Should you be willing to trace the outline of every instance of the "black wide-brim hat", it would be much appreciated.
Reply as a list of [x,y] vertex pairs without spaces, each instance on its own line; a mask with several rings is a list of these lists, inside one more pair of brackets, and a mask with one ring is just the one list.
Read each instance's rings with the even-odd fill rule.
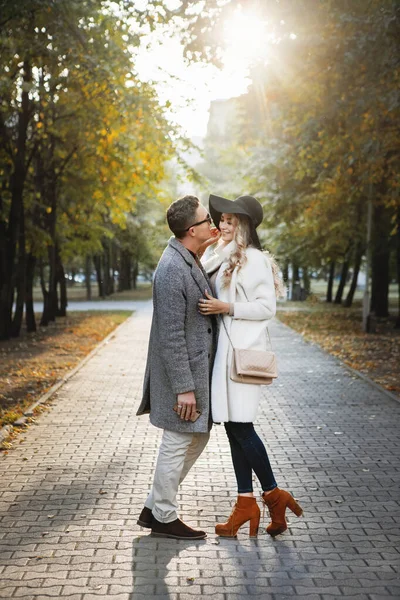
[[256,198],[247,195],[241,196],[232,201],[222,197],[210,194],[209,199],[209,211],[216,226],[219,229],[220,220],[222,213],[233,214],[240,214],[245,215],[250,218],[250,219],[255,229],[263,221],[263,209],[260,203]]

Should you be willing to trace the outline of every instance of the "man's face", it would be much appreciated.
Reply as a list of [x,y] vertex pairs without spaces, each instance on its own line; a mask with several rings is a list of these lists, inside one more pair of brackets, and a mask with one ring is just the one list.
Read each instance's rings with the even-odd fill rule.
[[196,225],[189,230],[193,232],[197,240],[201,243],[205,241],[210,238],[210,231],[211,225],[209,216],[208,212],[204,206],[200,205],[196,210],[195,223]]

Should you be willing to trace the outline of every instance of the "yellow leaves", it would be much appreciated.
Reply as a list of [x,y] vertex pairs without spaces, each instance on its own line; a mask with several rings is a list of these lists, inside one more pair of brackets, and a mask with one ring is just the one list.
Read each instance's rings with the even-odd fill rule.
[[43,128],[43,124],[40,120],[36,125],[36,128],[39,129]]
[[52,208],[50,207],[46,207],[46,213],[49,214],[52,212]]
[[328,162],[324,162],[323,165],[326,169],[329,165],[329,163]]
[[0,427],[6,422],[11,422],[22,416],[22,412],[39,397],[69,370],[73,367],[102,339],[129,316],[128,312],[104,313],[95,311],[95,313],[75,313],[68,316],[66,320],[59,321],[52,323],[45,329],[40,328],[34,337],[26,336],[22,344],[19,340],[13,339],[3,343],[2,359],[0,365],[0,388],[5,395],[0,394],[2,405],[0,411]]
[[354,171],[353,172],[353,167],[352,169],[351,167],[347,169],[347,173],[350,175],[352,175]]
[[324,189],[328,195],[336,195],[338,190],[337,187],[336,182],[329,180],[331,181],[327,181]]

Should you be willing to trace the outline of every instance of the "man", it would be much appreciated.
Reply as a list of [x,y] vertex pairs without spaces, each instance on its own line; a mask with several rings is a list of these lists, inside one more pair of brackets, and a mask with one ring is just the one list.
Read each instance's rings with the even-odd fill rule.
[[210,412],[210,375],[215,352],[216,326],[215,317],[201,315],[198,309],[198,301],[205,296],[205,291],[211,292],[210,282],[198,261],[197,254],[200,248],[210,237],[211,217],[195,196],[186,196],[172,203],[167,212],[168,225],[175,237],[170,239],[156,269],[153,288],[153,315],[143,392],[143,398],[137,414],[150,413],[150,423],[164,430],[155,472],[153,486],[138,521],[140,526],[151,528],[153,536],[181,539],[205,539],[206,532],[193,530],[177,517],[178,504],[176,498],[179,485],[207,444],[212,423]]

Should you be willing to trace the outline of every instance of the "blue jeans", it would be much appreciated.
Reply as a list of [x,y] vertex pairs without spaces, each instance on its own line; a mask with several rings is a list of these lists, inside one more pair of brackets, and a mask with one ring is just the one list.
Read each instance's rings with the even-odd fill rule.
[[226,422],[224,425],[230,444],[232,459],[238,486],[238,493],[253,492],[252,479],[252,471],[254,471],[260,482],[263,491],[269,491],[277,487],[265,446],[255,431],[253,423]]

